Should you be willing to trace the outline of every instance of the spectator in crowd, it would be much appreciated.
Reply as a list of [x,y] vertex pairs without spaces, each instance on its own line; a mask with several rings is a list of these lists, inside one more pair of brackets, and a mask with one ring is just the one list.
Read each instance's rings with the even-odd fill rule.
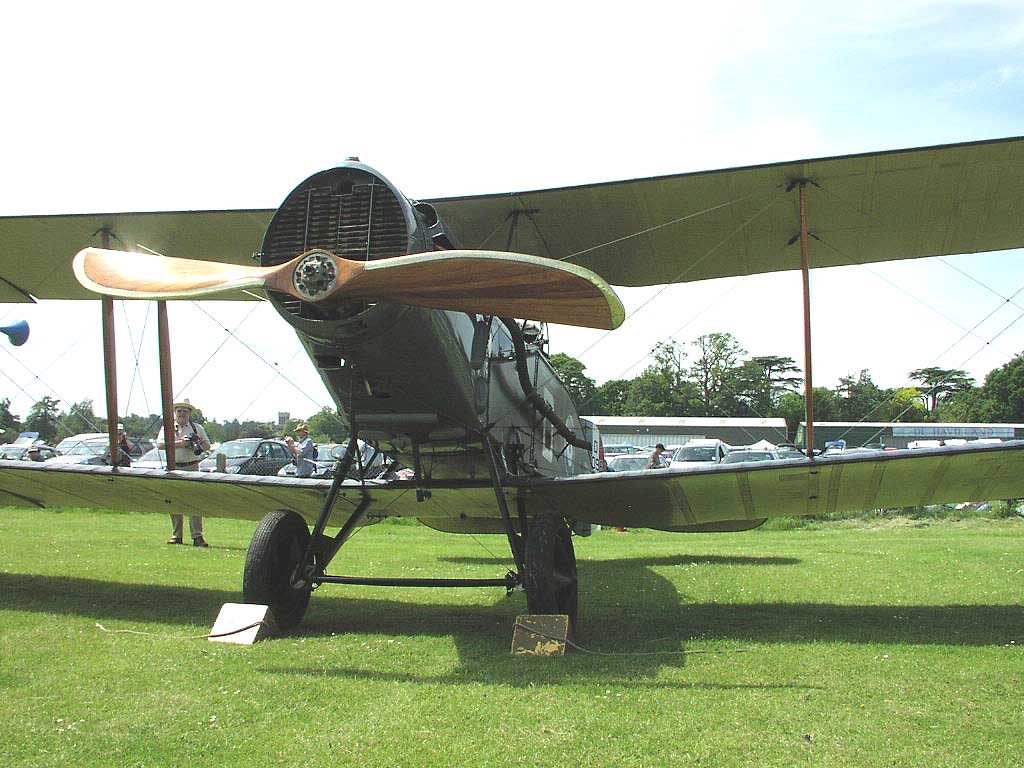
[[666,467],[666,460],[662,456],[666,451],[664,444],[658,443],[648,460],[646,469],[654,469]]
[[316,456],[316,449],[310,436],[307,424],[301,423],[296,427],[297,441],[288,438],[287,443],[293,454],[296,465],[296,477],[305,478],[311,477],[316,468],[315,460]]

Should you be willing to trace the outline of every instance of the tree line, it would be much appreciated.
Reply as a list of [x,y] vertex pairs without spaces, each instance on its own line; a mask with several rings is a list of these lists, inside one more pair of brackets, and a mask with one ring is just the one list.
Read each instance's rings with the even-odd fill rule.
[[[691,341],[687,347],[675,341],[658,343],[651,352],[653,362],[635,378],[610,380],[598,386],[586,373],[584,363],[566,354],[552,355],[552,364],[569,389],[581,414],[613,416],[718,417],[784,417],[792,438],[805,414],[802,370],[791,357],[775,355],[748,356],[736,338],[730,333],[709,333]],[[927,366],[907,372],[914,385],[889,389],[877,385],[866,368],[842,377],[834,388],[813,387],[815,421],[943,422],[1024,423],[1024,355],[1018,355],[1005,365],[990,372],[980,386],[963,370]]]
[[[803,372],[791,357],[767,355],[749,357],[736,338],[730,333],[709,333],[684,345],[674,341],[658,343],[652,351],[653,362],[635,378],[610,380],[598,386],[587,374],[583,362],[563,353],[551,355],[551,361],[583,415],[646,416],[784,417],[792,437],[804,415]],[[1024,423],[1024,354],[989,372],[980,386],[964,370],[927,367],[907,372],[913,386],[888,389],[877,386],[867,369],[842,377],[834,388],[814,387],[816,421],[955,422]],[[92,400],[84,400],[61,410],[57,399],[46,396],[34,404],[23,420],[10,411],[10,399],[0,399],[0,427],[2,442],[11,442],[21,430],[38,432],[45,441],[55,443],[73,434],[106,431],[106,418],[95,414]],[[212,441],[291,434],[299,418],[280,426],[269,422],[207,420],[198,409],[192,417],[204,425]],[[305,419],[316,442],[340,442],[347,436],[347,426],[333,409],[325,408]],[[123,416],[122,422],[130,436],[154,438],[162,425],[160,414]]]

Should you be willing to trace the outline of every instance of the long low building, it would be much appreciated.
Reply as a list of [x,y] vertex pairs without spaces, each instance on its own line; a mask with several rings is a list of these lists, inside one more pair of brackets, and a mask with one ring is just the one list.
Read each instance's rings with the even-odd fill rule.
[[668,445],[682,445],[694,439],[717,438],[730,445],[749,445],[764,439],[776,444],[787,442],[787,428],[784,418],[651,417],[583,416],[598,427],[605,445],[618,444],[628,444],[640,447],[652,446],[659,442]]
[[[1007,440],[1024,438],[1024,424],[970,423],[899,423],[877,422],[814,422],[814,448],[823,449],[826,442],[844,440],[848,446],[879,445],[892,448],[905,448],[918,441],[941,440],[961,440],[994,439]],[[800,422],[795,443],[802,446],[805,441],[806,423]]]

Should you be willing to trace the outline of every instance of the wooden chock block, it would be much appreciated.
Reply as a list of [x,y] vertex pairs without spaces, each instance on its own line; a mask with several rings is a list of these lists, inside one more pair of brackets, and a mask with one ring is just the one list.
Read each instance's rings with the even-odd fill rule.
[[569,623],[569,616],[562,614],[550,615],[521,615],[516,618],[513,635],[511,651],[513,655],[540,656],[563,656],[566,651]]
[[208,638],[212,642],[218,642],[249,645],[277,633],[277,628],[267,605],[227,603],[222,606]]

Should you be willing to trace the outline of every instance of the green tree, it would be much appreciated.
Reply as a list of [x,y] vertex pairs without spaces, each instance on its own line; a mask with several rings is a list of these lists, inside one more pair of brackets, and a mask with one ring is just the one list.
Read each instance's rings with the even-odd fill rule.
[[675,401],[673,390],[667,386],[664,376],[655,367],[649,367],[639,376],[630,381],[626,396],[626,401],[623,415],[634,416],[647,416],[670,417],[680,415],[678,405]]
[[[806,420],[805,400],[802,394],[791,392],[782,394],[770,415],[785,418],[790,440],[795,440],[798,427],[800,423]],[[839,421],[838,398],[833,390],[823,387],[813,387],[814,405],[814,422]]]
[[306,421],[310,430],[310,434],[315,442],[327,442],[340,443],[348,439],[349,427],[333,408],[324,407]]
[[225,441],[225,428],[221,423],[211,420],[206,422],[203,426],[211,443],[220,443]]
[[711,333],[699,337],[692,343],[700,353],[690,369],[690,374],[696,385],[701,409],[704,416],[723,415],[733,409],[728,406],[735,401],[736,394],[730,384],[735,384],[735,377],[732,373],[745,351],[730,333]]
[[981,388],[980,399],[974,410],[976,420],[986,422],[1019,423],[1024,421],[1024,355],[1018,355],[1005,365],[989,372]]
[[60,419],[60,428],[61,436],[68,436],[91,432],[104,432],[106,428],[106,419],[98,416],[94,412],[94,405],[90,398],[71,405],[67,412],[62,413]]
[[594,380],[585,375],[585,365],[577,359],[563,353],[556,353],[549,358],[551,364],[560,379],[568,391],[577,409],[587,409],[591,406],[596,388]]
[[936,421],[949,423],[978,422],[984,421],[981,413],[987,402],[984,398],[982,387],[972,387],[954,393],[942,401],[933,417]]
[[585,415],[596,415],[619,416],[625,415],[629,391],[632,380],[614,379],[597,386],[590,407],[585,409]]
[[67,436],[67,434],[58,436],[59,429],[58,400],[44,395],[41,400],[34,403],[25,422],[25,426],[28,431],[39,432],[40,438],[49,443],[54,443],[61,437]]
[[685,352],[675,341],[664,343],[658,343],[652,351],[654,362],[628,384],[623,415],[676,417],[688,415],[692,410],[697,395],[694,385],[686,378]]
[[6,398],[0,401],[0,442],[6,443],[13,442],[22,430],[22,425],[17,416],[13,415],[10,411],[10,400]]
[[883,421],[888,411],[888,404],[892,393],[879,387],[873,381],[868,370],[863,369],[856,378],[851,374],[841,378],[836,390],[839,421],[855,422],[860,421]]
[[130,414],[123,417],[121,421],[125,428],[126,433],[131,437],[136,437],[154,439],[163,425],[162,416],[158,414],[150,414],[146,416],[135,414]]
[[971,389],[974,385],[974,379],[961,369],[947,369],[936,367],[925,367],[911,371],[908,375],[911,379],[920,383],[920,397],[927,413],[931,415],[936,413],[942,401],[947,400],[958,392]]
[[922,400],[920,390],[916,387],[897,388],[891,392],[888,401],[880,406],[877,420],[882,421],[911,423],[925,421],[929,415]]
[[273,423],[250,420],[241,423],[240,428],[240,438],[255,437],[265,438],[275,436],[277,432],[277,427]]
[[802,377],[793,375],[802,371],[791,357],[772,355],[751,357],[743,366],[755,371],[757,375],[752,379],[758,384],[755,403],[757,407],[756,413],[766,414],[784,394],[797,392],[803,383]]

